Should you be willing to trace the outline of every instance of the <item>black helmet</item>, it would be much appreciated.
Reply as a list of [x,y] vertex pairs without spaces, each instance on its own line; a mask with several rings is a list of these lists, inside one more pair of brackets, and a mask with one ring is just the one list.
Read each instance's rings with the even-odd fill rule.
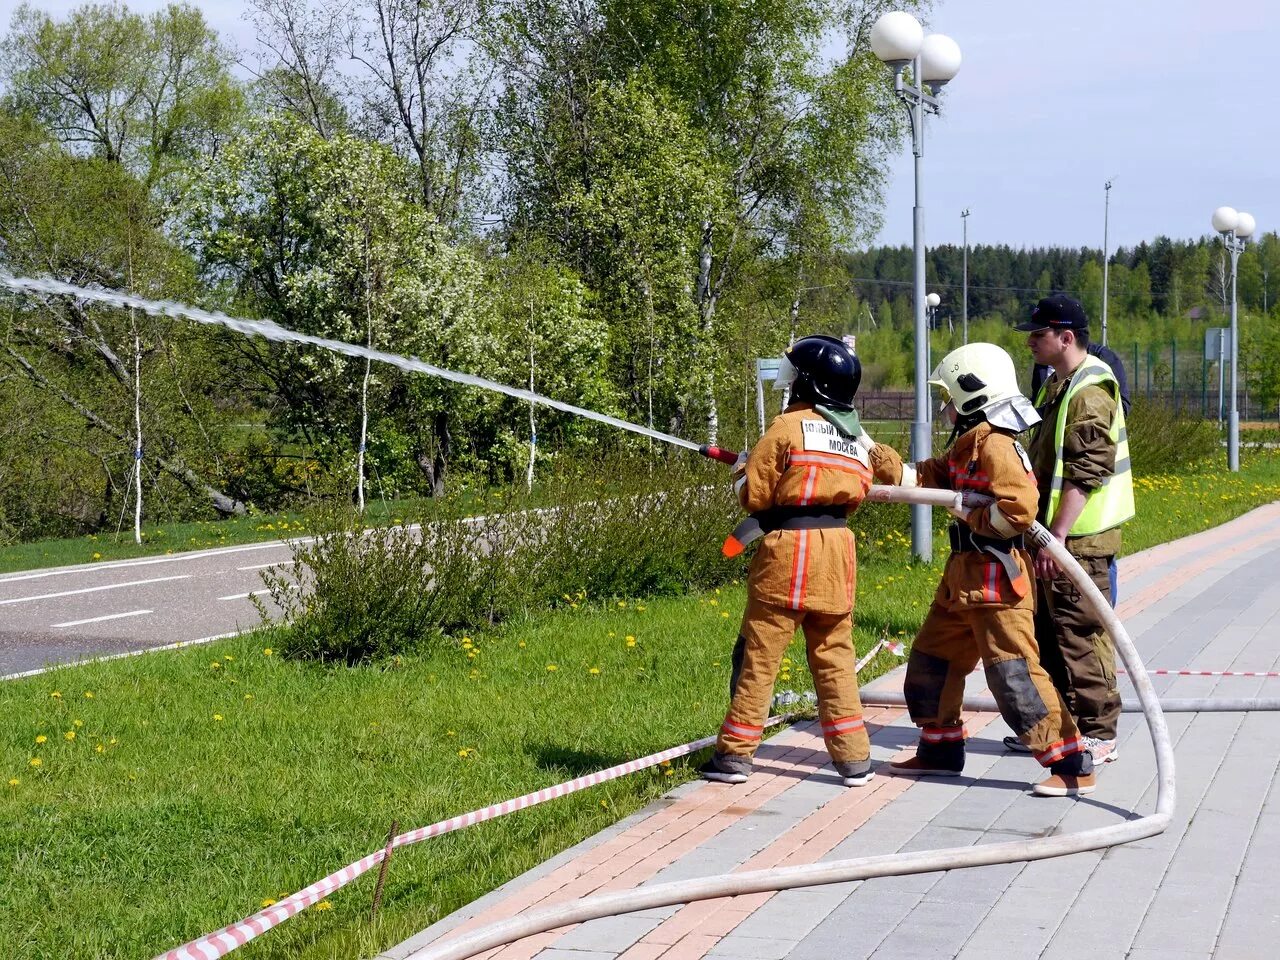
[[841,340],[823,335],[811,335],[798,340],[784,352],[783,358],[796,369],[791,389],[792,399],[813,403],[819,403],[840,410],[851,410],[861,377],[861,364],[855,352]]

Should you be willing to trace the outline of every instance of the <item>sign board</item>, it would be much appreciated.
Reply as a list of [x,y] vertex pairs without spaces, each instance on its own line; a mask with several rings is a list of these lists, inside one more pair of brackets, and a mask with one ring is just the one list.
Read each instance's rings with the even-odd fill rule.
[[1205,331],[1204,352],[1204,358],[1206,362],[1221,361],[1230,361],[1232,350],[1231,328],[1210,328]]
[[757,380],[762,382],[766,381],[771,382],[776,381],[780,365],[780,358],[774,358],[766,359],[756,359],[756,370]]

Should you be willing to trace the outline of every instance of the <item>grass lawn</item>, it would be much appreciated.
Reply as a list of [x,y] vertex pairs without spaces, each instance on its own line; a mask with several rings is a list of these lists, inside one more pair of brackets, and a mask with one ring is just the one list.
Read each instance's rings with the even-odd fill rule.
[[[240,918],[381,846],[392,818],[405,830],[710,733],[723,717],[731,647],[745,596],[740,585],[716,593],[664,599],[583,598],[579,608],[550,613],[383,667],[323,668],[270,656],[272,633],[263,632],[204,647],[70,668],[0,686],[0,940],[5,958],[147,957]],[[399,851],[392,862],[379,921],[369,922],[372,873],[237,952],[246,958],[346,958],[370,956],[643,805],[692,773],[692,758]],[[1280,457],[1250,458],[1238,477],[1148,478],[1139,484],[1140,514],[1127,533],[1130,550],[1216,524],[1280,496]],[[856,638],[863,651],[882,635],[910,637],[926,608],[939,570],[908,563],[901,534],[862,544]],[[810,688],[800,645],[780,687]],[[896,661],[882,653],[880,670]]]

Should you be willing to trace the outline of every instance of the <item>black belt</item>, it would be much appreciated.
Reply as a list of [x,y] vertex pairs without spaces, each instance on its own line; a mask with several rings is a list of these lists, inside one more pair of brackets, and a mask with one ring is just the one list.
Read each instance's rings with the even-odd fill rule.
[[776,506],[751,514],[738,525],[722,546],[722,551],[726,557],[737,556],[751,543],[768,533],[778,530],[802,530],[847,527],[848,505],[823,505],[819,506]]
[[985,537],[974,533],[971,528],[958,522],[952,522],[948,529],[951,549],[952,553],[979,552],[990,556],[1001,565],[1015,593],[1020,597],[1025,596],[1030,587],[1020,568],[1013,551],[1025,549],[1025,537],[1020,534],[1014,537],[1001,539]]

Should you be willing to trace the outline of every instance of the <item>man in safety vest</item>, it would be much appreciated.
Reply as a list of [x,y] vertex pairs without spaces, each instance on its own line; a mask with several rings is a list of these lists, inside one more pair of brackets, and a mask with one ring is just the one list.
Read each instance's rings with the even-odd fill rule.
[[[1089,353],[1088,321],[1079,302],[1060,293],[1040,300],[1029,319],[1016,328],[1028,334],[1028,343],[1035,363],[1052,365],[1054,372],[1043,384],[1035,400],[1042,421],[1030,438],[1029,453],[1039,488],[1039,519],[1079,562],[1105,597],[1110,590],[1109,567],[1121,545],[1121,527],[1135,512],[1126,427],[1119,382],[1109,366]],[[1066,699],[1097,764],[1116,760],[1116,736],[1121,700],[1116,684],[1114,644],[1097,617],[1046,551],[1035,559],[1038,596],[1035,626],[1043,663]]]
[[1030,462],[1014,436],[1039,421],[1035,411],[1019,390],[1013,360],[995,344],[973,343],[950,352],[932,373],[930,382],[943,390],[944,412],[954,425],[954,441],[945,455],[905,467],[896,451],[881,443],[871,450],[875,478],[882,482],[963,491],[966,500],[964,517],[950,527],[951,552],[928,614],[914,641],[903,686],[910,716],[922,730],[915,756],[891,764],[888,770],[899,775],[958,776],[964,767],[966,731],[960,716],[966,678],[980,660],[1004,721],[1051,775],[1032,789],[1038,795],[1067,796],[1094,792],[1093,762],[1060,693],[1040,663],[1034,633],[1034,596],[1023,535],[1034,522],[1038,496]]
[[847,345],[829,336],[808,336],[797,341],[783,354],[777,387],[790,389],[790,403],[747,455],[744,451],[734,469],[734,486],[741,504],[750,513],[724,544],[725,556],[738,556],[751,541],[760,542],[749,568],[747,605],[733,656],[730,703],[712,758],[700,771],[706,779],[737,784],[746,781],[761,739],[781,661],[798,628],[804,632],[824,741],[844,786],[861,786],[871,778],[870,745],[858,692],[852,631],[856,569],[855,540],[846,517],[863,500],[872,482],[867,446],[853,402],[861,377],[860,361]]

